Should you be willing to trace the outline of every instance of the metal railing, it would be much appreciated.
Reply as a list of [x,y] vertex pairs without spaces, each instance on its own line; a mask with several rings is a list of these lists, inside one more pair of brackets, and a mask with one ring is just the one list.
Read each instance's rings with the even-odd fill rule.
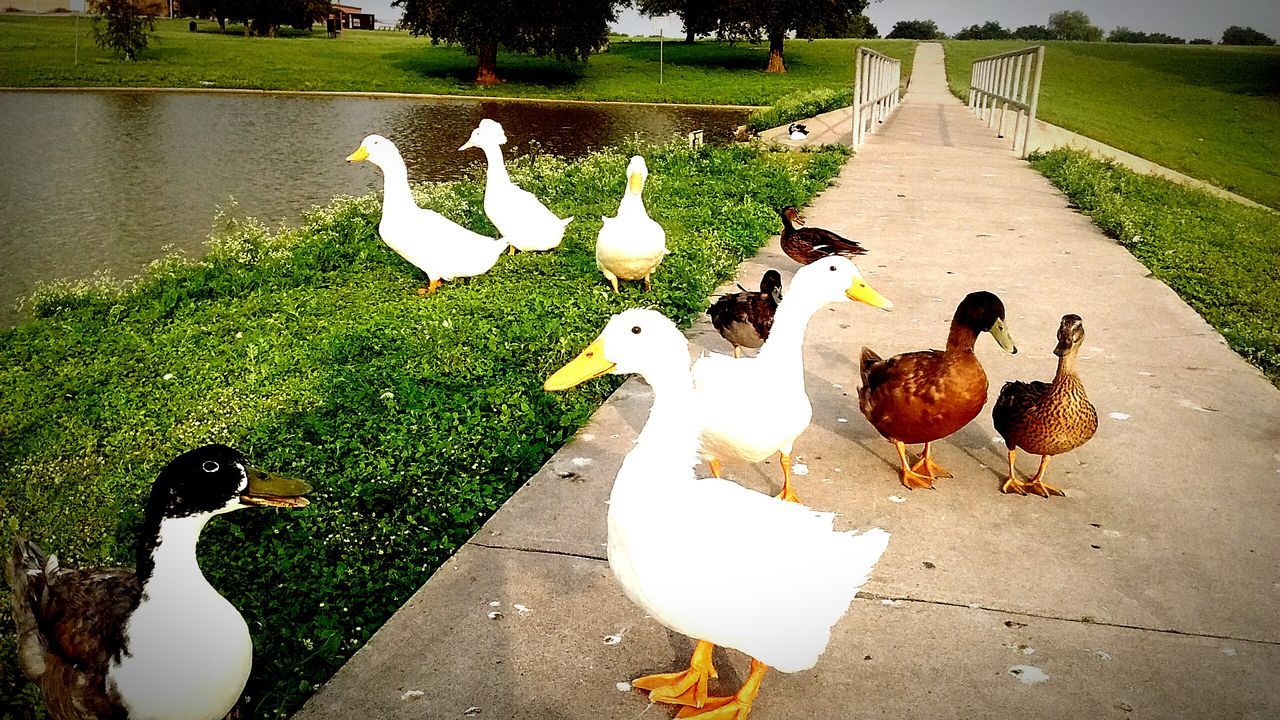
[[854,86],[852,147],[857,150],[865,140],[866,136],[875,130],[876,125],[883,123],[898,105],[901,76],[901,62],[865,47],[858,47],[856,57]]
[[976,59],[972,66],[968,106],[991,127],[995,124],[998,110],[999,122],[998,137],[1005,138],[1006,112],[1012,107],[1014,114],[1011,149],[1017,150],[1020,129],[1022,134],[1021,158],[1027,155],[1030,133],[1035,121],[1045,50],[1044,45]]

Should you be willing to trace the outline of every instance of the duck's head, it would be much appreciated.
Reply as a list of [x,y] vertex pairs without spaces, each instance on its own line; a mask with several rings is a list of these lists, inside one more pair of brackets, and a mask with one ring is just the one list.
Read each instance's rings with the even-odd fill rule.
[[607,374],[640,374],[651,380],[657,375],[681,366],[687,373],[689,361],[688,341],[672,321],[655,311],[647,309],[633,309],[613,316],[596,340],[575,358],[550,377],[543,386],[547,391],[558,391],[568,389],[594,378]]
[[770,295],[775,303],[781,302],[782,298],[782,281],[780,273],[776,270],[770,269],[763,274],[760,284],[760,292]]
[[1060,357],[1065,355],[1074,350],[1078,349],[1084,338],[1082,319],[1077,315],[1069,314],[1062,317],[1057,335],[1058,343],[1054,350],[1054,354]]
[[797,209],[793,206],[788,206],[777,210],[777,213],[783,218],[791,223],[798,225],[803,223]]
[[869,286],[852,260],[842,256],[829,256],[799,268],[792,280],[788,296],[804,295],[822,303],[853,300],[886,310],[892,308],[892,302]]
[[977,291],[967,295],[958,306],[952,322],[969,328],[975,333],[990,332],[1001,348],[1012,354],[1017,354],[1016,346],[1007,328],[1005,321],[1005,307],[999,297],[989,291]]
[[507,138],[501,125],[495,121],[487,118],[481,120],[477,128],[473,130],[468,141],[459,148],[459,152],[474,147],[498,146],[507,143]]
[[163,519],[187,517],[197,515],[214,515],[254,506],[300,508],[309,504],[303,496],[312,490],[307,483],[264,471],[252,466],[240,452],[225,445],[211,444],[186,452],[170,461],[160,473],[152,488],[147,514]]
[[637,155],[631,158],[626,171],[627,181],[627,193],[637,195],[641,194],[648,175],[647,165],[643,157]]
[[354,163],[367,160],[380,167],[385,167],[386,163],[394,159],[400,161],[400,154],[393,142],[375,133],[366,137],[358,148],[346,158],[348,162]]

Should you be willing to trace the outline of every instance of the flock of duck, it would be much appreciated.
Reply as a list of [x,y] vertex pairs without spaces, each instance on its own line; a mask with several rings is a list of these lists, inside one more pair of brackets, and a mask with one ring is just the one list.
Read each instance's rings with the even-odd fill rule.
[[[759,290],[722,295],[709,309],[713,325],[733,346],[733,355],[711,353],[691,362],[689,343],[673,322],[652,309],[632,309],[613,316],[595,341],[545,382],[547,391],[563,391],[604,374],[639,374],[654,388],[651,414],[617,473],[607,512],[609,566],[628,597],[658,622],[697,641],[688,669],[638,678],[631,683],[657,702],[682,706],[677,718],[746,719],[769,667],[790,673],[812,668],[827,647],[831,632],[887,547],[890,534],[880,528],[837,533],[833,515],[801,505],[792,483],[792,446],[812,421],[812,407],[804,385],[802,345],[810,317],[830,303],[856,301],[887,310],[891,301],[869,286],[851,258],[866,253],[860,244],[819,228],[802,226],[794,208],[785,208],[781,246],[800,265],[784,295],[780,272],[766,271]],[[210,444],[180,455],[165,466],[153,484],[137,544],[137,569],[68,570],[28,540],[17,538],[6,566],[23,670],[39,687],[54,720],[98,718],[216,720],[233,711],[252,665],[252,644],[245,620],[203,577],[195,559],[199,532],[213,516],[253,506],[305,508],[307,483],[258,470],[233,448]],[[945,349],[904,353],[885,359],[864,347],[860,360],[859,406],[869,423],[898,449],[903,486],[930,489],[936,478],[951,476],[931,458],[930,447],[976,418],[986,403],[988,383],[973,346],[988,331],[1005,351],[1016,352],[999,297],[979,290],[965,297],[955,311]],[[385,185],[379,234],[390,247],[429,276],[431,293],[444,281],[486,273],[506,250],[545,251],[559,246],[568,223],[509,179],[500,153],[505,136],[499,123],[484,119],[460,150],[479,146],[489,162],[483,207],[501,238],[481,236],[413,202],[404,162],[392,141],[373,134],[347,160],[373,162],[383,171]],[[1053,382],[1006,383],[991,415],[1008,448],[1009,474],[1002,492],[1048,496],[1064,493],[1043,481],[1049,458],[1080,446],[1095,433],[1098,418],[1074,369],[1084,334],[1080,317],[1066,314],[1058,329],[1058,368]],[[648,169],[638,155],[628,164],[626,190],[615,218],[606,218],[597,240],[597,266],[616,292],[619,280],[648,282],[667,251],[664,230],[648,216],[641,196]],[[778,453],[784,481],[777,499],[721,478],[722,459],[758,463]],[[709,695],[714,645],[737,649],[751,657],[751,671],[737,693],[719,698]],[[1013,465],[1017,448],[1042,456],[1036,476],[1023,481]],[[736,551],[711,564],[700,563],[702,549],[734,537]],[[916,463],[909,463],[906,444],[925,444]],[[694,468],[704,459],[714,477],[700,478]]]

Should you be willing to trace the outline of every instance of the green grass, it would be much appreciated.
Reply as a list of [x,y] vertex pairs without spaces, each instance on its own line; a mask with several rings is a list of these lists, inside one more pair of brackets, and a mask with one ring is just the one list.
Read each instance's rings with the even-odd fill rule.
[[508,83],[484,88],[474,85],[475,59],[455,46],[432,46],[429,40],[397,31],[347,31],[334,40],[319,32],[279,38],[245,38],[236,31],[220,35],[214,23],[201,22],[201,32],[188,33],[186,20],[160,20],[151,47],[134,64],[120,60],[93,45],[89,19],[81,20],[80,62],[74,65],[74,19],[65,17],[0,17],[0,85],[22,87],[94,86],[167,87],[216,87],[286,90],[378,91],[575,99],[764,105],[798,90],[852,84],[854,49],[860,41],[888,54],[910,58],[916,43],[908,41],[803,40],[786,42],[787,74],[764,74],[768,46],[701,41],[692,45],[665,42],[664,82],[659,84],[658,42],[621,40],[584,63],[499,52],[499,73]]
[[[572,163],[545,156],[511,162],[513,178],[563,215],[577,215],[559,251],[505,257],[483,277],[447,284],[435,296],[418,297],[424,277],[377,238],[378,196],[339,200],[311,212],[299,228],[270,233],[254,223],[224,223],[203,260],[161,259],[138,282],[122,285],[104,280],[46,288],[34,303],[35,320],[0,333],[0,540],[5,548],[19,526],[69,564],[132,563],[132,542],[144,492],[164,462],[180,451],[214,440],[234,444],[259,465],[309,480],[316,488],[310,509],[297,512],[246,511],[212,521],[200,546],[202,570],[247,617],[258,650],[248,693],[253,717],[278,717],[294,710],[583,423],[618,381],[605,378],[572,393],[545,393],[540,384],[596,335],[610,314],[635,306],[655,306],[684,325],[705,308],[707,296],[780,227],[773,207],[804,204],[833,178],[849,154],[838,147],[807,153],[771,152],[744,145],[727,148],[628,148],[601,152]],[[630,153],[645,152],[652,174],[645,195],[652,214],[666,228],[670,250],[647,294],[631,283],[615,296],[595,267],[593,248],[601,214],[615,213]],[[493,232],[481,210],[483,183],[474,179],[421,188],[418,200],[481,232]],[[35,694],[16,679],[12,624],[0,622],[0,707],[30,708]]]
[[[1048,42],[1038,116],[1045,120],[1275,208],[1280,208],[1280,47],[1185,46],[1102,43]],[[947,71],[952,91],[966,100],[972,59],[1033,44],[1019,41],[945,42]]]
[[1157,177],[1141,175],[1074,150],[1060,149],[1031,157],[1031,164],[1062,190],[1109,235],[1123,244],[1161,280],[1172,288],[1224,336],[1230,346],[1280,385],[1280,215],[1234,202]]

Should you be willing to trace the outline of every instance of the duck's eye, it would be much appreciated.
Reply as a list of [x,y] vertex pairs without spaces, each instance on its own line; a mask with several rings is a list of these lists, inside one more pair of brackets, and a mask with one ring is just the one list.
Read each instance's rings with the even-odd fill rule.
[[641,333],[643,329],[639,326],[634,326],[631,330],[632,333],[637,335]]
[[208,473],[213,473],[218,471],[220,467],[219,463],[210,460],[203,463],[203,470]]
[[830,267],[829,265],[829,270],[834,272],[835,270],[836,272],[837,268],[835,265],[831,265]]

